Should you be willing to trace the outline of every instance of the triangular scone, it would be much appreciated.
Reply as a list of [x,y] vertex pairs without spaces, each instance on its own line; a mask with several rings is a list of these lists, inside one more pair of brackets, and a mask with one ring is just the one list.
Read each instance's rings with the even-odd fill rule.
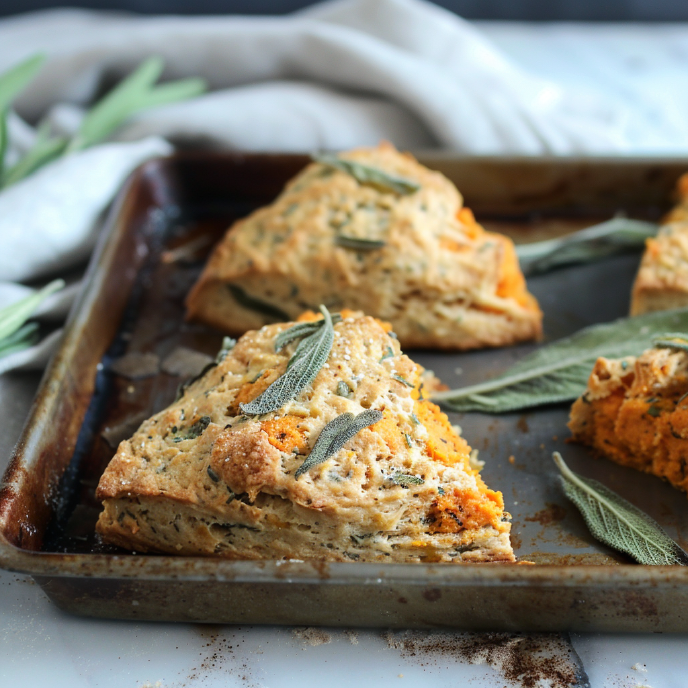
[[664,219],[657,236],[647,240],[645,252],[632,290],[630,315],[638,315],[648,312],[688,307],[688,173],[679,178],[677,186],[678,204]]
[[[334,341],[329,356],[311,384],[279,410],[252,417],[241,411],[285,372],[300,343],[297,339],[276,353],[276,337],[294,323],[270,325],[244,335],[224,359],[186,389],[179,400],[144,423],[130,440],[122,442],[99,483],[97,495],[105,505],[96,528],[106,541],[134,550],[248,559],[313,558],[333,561],[440,562],[513,561],[509,517],[504,511],[501,493],[488,490],[470,461],[470,448],[435,405],[421,398],[423,384],[431,386],[437,380],[400,352],[399,343],[378,319],[347,312],[334,328]],[[329,457],[305,471],[324,429],[349,412],[351,418],[374,414],[382,419],[357,432]]]
[[669,348],[652,348],[636,358],[631,356],[621,359],[598,358],[589,380],[587,390],[572,406],[569,425],[574,440],[590,446],[598,453],[620,464],[664,478],[674,486],[684,491],[688,490],[688,352]]
[[338,159],[362,164],[418,186],[414,192],[397,192],[376,183],[361,183],[351,174],[324,163],[313,163],[290,182],[274,202],[233,225],[213,253],[201,277],[187,299],[188,317],[204,321],[234,336],[276,320],[297,318],[298,314],[323,303],[331,309],[353,308],[392,323],[404,347],[464,349],[504,345],[540,337],[542,312],[528,291],[510,238],[484,231],[462,204],[462,197],[448,178],[419,164],[412,156],[400,153],[387,143],[375,148],[360,149],[341,154]]

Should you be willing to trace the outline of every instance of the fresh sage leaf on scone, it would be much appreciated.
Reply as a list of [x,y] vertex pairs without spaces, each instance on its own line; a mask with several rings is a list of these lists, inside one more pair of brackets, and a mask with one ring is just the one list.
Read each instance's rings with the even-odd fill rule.
[[266,316],[273,320],[278,321],[289,320],[289,316],[282,310],[278,307],[248,294],[243,288],[236,284],[229,284],[227,287],[234,298],[239,305],[249,310],[253,310]]
[[456,412],[469,412],[504,413],[549,404],[574,400],[584,392],[593,365],[599,357],[621,358],[625,356],[638,355],[650,346],[661,333],[669,331],[688,331],[688,309],[656,312],[588,327],[570,336],[543,347],[528,355],[503,374],[489,381],[453,390],[437,392],[431,398]]
[[381,420],[384,415],[378,410],[368,409],[355,416],[348,412],[339,416],[325,426],[311,452],[302,465],[296,470],[295,477],[297,478],[311,468],[322,463],[342,449],[347,442],[363,429]]
[[591,533],[596,539],[614,549],[630,556],[639,563],[649,565],[688,565],[688,554],[670,538],[657,522],[644,512],[596,480],[584,477],[570,470],[559,453],[554,451],[553,458],[561,473],[562,486],[567,497],[574,503],[581,513]]
[[404,195],[412,194],[420,189],[420,185],[415,181],[394,175],[375,167],[342,158],[332,154],[315,154],[312,156],[314,161],[349,174],[361,184],[371,186],[380,191]]
[[249,415],[259,415],[278,410],[294,398],[313,381],[320,370],[328,359],[334,340],[334,329],[332,317],[324,305],[320,309],[324,317],[318,328],[300,342],[290,360],[286,372],[276,380],[260,395],[249,403],[240,405],[242,412]]
[[381,240],[374,240],[350,236],[340,234],[336,236],[335,241],[336,244],[344,248],[368,251],[380,249],[385,246],[386,242]]

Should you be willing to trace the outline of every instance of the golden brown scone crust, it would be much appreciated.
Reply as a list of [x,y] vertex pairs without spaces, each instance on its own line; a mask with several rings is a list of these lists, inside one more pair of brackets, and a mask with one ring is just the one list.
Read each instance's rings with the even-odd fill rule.
[[[345,319],[335,326],[335,341],[328,360],[310,387],[280,410],[260,416],[242,416],[238,404],[252,400],[283,372],[297,342],[275,353],[275,336],[291,324],[270,325],[244,335],[225,359],[188,388],[181,399],[142,424],[131,440],[123,441],[99,482],[97,494],[105,506],[96,528],[106,541],[134,550],[248,559],[319,559],[335,561],[514,561],[509,538],[510,525],[501,494],[488,489],[470,463],[470,448],[435,405],[418,397],[424,381],[433,378],[401,352],[398,343],[378,320],[355,313],[344,313]],[[384,415],[381,421],[359,432],[333,456],[295,479],[295,472],[307,456],[325,425],[344,412],[359,413],[366,409],[379,409]],[[421,477],[424,483],[402,487],[392,479],[398,472]],[[337,395],[337,384],[343,381],[352,389],[349,397]]]
[[[340,155],[417,182],[422,188],[411,195],[398,195],[361,184],[348,174],[314,162],[287,184],[285,190],[272,204],[235,223],[215,249],[203,273],[187,299],[188,315],[236,336],[272,321],[269,317],[238,303],[227,285],[235,285],[254,298],[279,308],[289,319],[324,302],[330,310],[355,309],[391,322],[403,346],[463,350],[540,338],[542,314],[535,299],[528,293],[511,240],[501,235],[485,232],[462,204],[462,197],[448,178],[419,164],[412,156],[400,153],[387,143],[375,148],[358,149]],[[364,251],[341,247],[334,242],[338,235],[384,241],[385,247]]]
[[647,239],[646,247],[632,291],[630,315],[638,315],[648,312],[688,307],[688,173],[679,178],[677,186],[678,204],[665,218],[656,238]]
[[638,358],[632,357],[616,360],[598,358],[589,380],[587,390],[572,406],[569,425],[574,440],[590,446],[598,453],[618,463],[665,479],[681,490],[688,491],[688,397],[684,398],[688,389],[688,353],[667,348],[654,348],[646,351]]

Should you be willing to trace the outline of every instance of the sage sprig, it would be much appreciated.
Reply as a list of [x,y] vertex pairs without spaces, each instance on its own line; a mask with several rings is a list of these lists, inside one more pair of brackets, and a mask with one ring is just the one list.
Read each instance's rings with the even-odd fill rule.
[[355,416],[351,413],[342,414],[326,425],[321,432],[312,450],[301,466],[296,470],[295,479],[315,466],[322,463],[335,454],[352,438],[363,429],[383,419],[383,414],[377,410],[368,409]]
[[34,78],[42,66],[45,60],[45,55],[39,54],[27,59],[0,75],[0,183],[3,177],[5,156],[8,144],[7,119],[10,107],[15,99]]
[[[275,340],[275,351],[278,352],[280,351],[293,341],[300,338],[307,337],[319,330],[325,323],[324,319],[299,323],[279,333]],[[342,316],[338,313],[331,315],[332,324],[335,325],[342,320]]]
[[612,255],[643,247],[647,238],[655,236],[659,228],[657,224],[624,218],[614,218],[608,221],[575,232],[560,238],[518,245],[516,249],[522,271],[526,277],[545,272],[561,266],[579,263],[590,263]]
[[6,171],[2,178],[2,186],[6,187],[26,177],[44,165],[60,156],[64,151],[67,144],[67,139],[63,137],[51,137],[48,122],[39,125],[33,145],[15,164]]
[[7,143],[7,113],[14,98],[23,90],[39,71],[45,59],[43,55],[35,55],[0,76],[0,188],[15,183],[29,175],[37,169],[60,156],[89,147],[107,138],[129,118],[143,110],[200,95],[205,89],[205,82],[201,79],[193,78],[180,80],[159,85],[154,84],[162,74],[164,63],[160,57],[152,57],[145,61],[130,75],[122,81],[87,111],[76,134],[70,139],[63,136],[52,136],[48,123],[39,125],[34,145],[10,169],[4,170],[4,160]]
[[672,540],[655,520],[616,493],[595,480],[584,477],[570,470],[559,453],[554,451],[553,458],[561,473],[562,486],[567,497],[574,503],[581,513],[592,535],[598,540],[612,548],[628,555],[641,564],[652,565],[688,565],[688,554]]
[[339,234],[335,238],[335,243],[339,246],[350,249],[367,251],[376,250],[382,248],[386,245],[386,242],[382,240],[375,240],[356,237]]
[[276,321],[289,321],[290,317],[280,308],[255,297],[249,294],[241,287],[235,284],[227,284],[228,288],[237,303],[248,310],[252,310],[268,317]]
[[320,327],[300,342],[290,360],[286,371],[261,394],[252,401],[246,404],[240,404],[241,411],[248,415],[259,415],[278,410],[294,398],[313,381],[329,357],[334,341],[334,328],[332,318],[326,307],[321,305],[320,309],[324,317]]
[[314,154],[312,157],[314,161],[334,169],[347,173],[362,185],[370,186],[384,193],[394,193],[400,195],[408,195],[416,192],[422,187],[416,182],[406,178],[391,174],[378,168],[350,160],[344,159],[332,154]]
[[156,86],[155,84],[163,72],[165,62],[157,55],[146,60],[130,75],[122,81],[90,109],[84,118],[78,131],[67,147],[67,152],[78,150],[88,147],[108,137],[125,121],[133,115],[144,110],[197,96],[205,91],[205,82],[198,78],[185,79]]
[[44,300],[57,291],[63,288],[65,284],[63,280],[55,280],[40,290],[0,310],[0,357],[25,349],[36,343],[38,335],[38,325],[34,323],[25,324]]
[[688,330],[688,308],[655,312],[588,327],[570,336],[543,347],[525,357],[505,373],[489,381],[453,390],[434,393],[431,398],[452,410],[460,412],[479,411],[489,413],[503,413],[548,404],[573,400],[584,392],[594,363],[601,356],[616,358],[639,354],[652,345],[660,332]]

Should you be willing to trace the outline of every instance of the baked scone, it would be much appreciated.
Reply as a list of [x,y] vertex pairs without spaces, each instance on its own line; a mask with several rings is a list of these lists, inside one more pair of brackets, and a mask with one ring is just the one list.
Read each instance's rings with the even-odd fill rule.
[[[98,484],[97,496],[105,505],[96,528],[105,541],[133,550],[247,559],[317,559],[334,561],[439,562],[482,562],[515,560],[509,539],[510,524],[501,493],[488,489],[471,463],[471,449],[437,406],[422,398],[422,387],[437,385],[436,378],[402,354],[397,340],[382,322],[359,313],[343,312],[343,319],[334,318],[331,349],[317,375],[303,390],[274,411],[255,413],[290,371],[300,368],[309,345],[304,336],[280,348],[279,334],[291,330],[293,323],[273,324],[245,334],[217,365],[187,387],[178,401],[143,423],[132,439],[122,442]],[[310,323],[318,337],[329,325],[311,315]]]
[[391,323],[403,346],[462,350],[535,339],[541,335],[542,314],[534,297],[528,293],[511,239],[484,231],[467,208],[463,208],[461,195],[446,177],[419,164],[411,155],[399,153],[390,143],[373,148],[358,149],[311,164],[289,182],[280,196],[270,205],[235,223],[216,247],[206,267],[187,299],[188,315],[235,336],[273,321],[295,319],[300,313],[323,303],[332,310],[347,308],[362,311]]
[[688,307],[688,173],[678,180],[677,191],[679,202],[665,218],[656,237],[647,239],[645,251],[632,290],[630,315],[638,315],[648,312]]
[[674,486],[688,492],[688,360],[688,353],[682,349],[667,347],[647,349],[641,356],[614,360],[599,358],[594,367],[585,392],[572,406],[569,425],[574,440],[592,447],[596,452],[620,464],[664,478]]

